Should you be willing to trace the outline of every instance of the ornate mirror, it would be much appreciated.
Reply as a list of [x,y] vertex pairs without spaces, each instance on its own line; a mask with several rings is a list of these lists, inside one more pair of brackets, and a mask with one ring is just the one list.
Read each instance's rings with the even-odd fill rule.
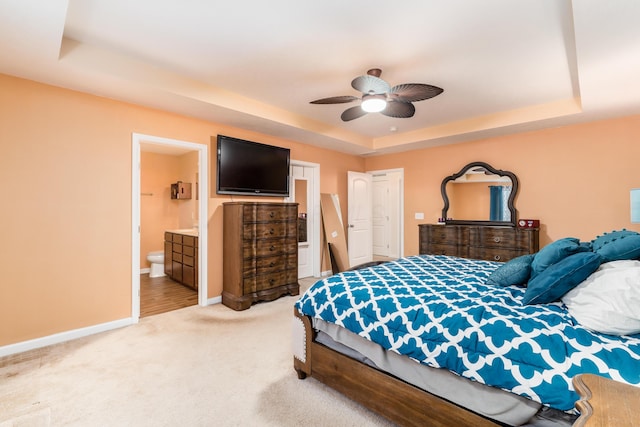
[[516,226],[517,214],[514,203],[518,188],[518,179],[513,172],[495,169],[485,162],[472,162],[465,166],[458,172],[445,178],[441,185],[441,191],[444,202],[442,217],[446,224],[471,224]]

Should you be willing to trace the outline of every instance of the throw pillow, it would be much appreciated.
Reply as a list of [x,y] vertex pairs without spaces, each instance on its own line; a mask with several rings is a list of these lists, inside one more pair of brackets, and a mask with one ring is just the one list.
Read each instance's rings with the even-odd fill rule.
[[592,245],[593,251],[601,255],[605,262],[620,260],[630,260],[640,258],[640,233],[624,230],[610,232],[598,237],[592,241]]
[[506,262],[493,272],[487,279],[487,284],[499,286],[522,285],[528,281],[531,274],[531,264],[536,254],[529,254],[518,257]]
[[550,266],[573,254],[577,253],[590,251],[591,249],[590,245],[582,245],[577,238],[568,237],[566,238],[560,239],[549,244],[536,253],[532,265],[531,279],[532,279]]
[[566,293],[582,282],[600,266],[601,262],[601,257],[597,253],[591,252],[581,252],[566,257],[562,260],[550,266],[541,273],[529,280],[526,292],[523,297],[523,304],[541,304],[553,302],[559,299]]
[[601,333],[617,335],[631,335],[640,333],[640,261],[625,260],[602,264],[598,270],[577,286],[562,297],[563,302],[572,316],[585,328]]

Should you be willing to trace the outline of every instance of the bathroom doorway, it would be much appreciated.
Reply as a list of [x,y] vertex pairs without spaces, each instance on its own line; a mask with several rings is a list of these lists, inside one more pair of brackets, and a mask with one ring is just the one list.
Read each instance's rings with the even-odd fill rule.
[[[195,304],[207,305],[207,217],[208,187],[206,179],[200,181],[199,177],[208,177],[208,164],[207,145],[141,134],[132,134],[132,317],[135,322],[142,316],[154,314]],[[147,274],[148,270],[147,252],[164,250],[164,229],[193,232],[197,237],[197,290],[189,289],[165,276],[149,278]],[[170,188],[175,178],[169,178],[152,188],[144,188],[143,183],[149,187],[152,180],[142,178],[143,171],[142,164],[143,157],[146,165],[177,165],[178,170],[164,176],[173,177],[191,184],[192,192],[191,198],[187,200],[172,200]],[[152,306],[145,305],[145,310],[141,314],[141,292],[152,301]],[[149,216],[149,211],[142,215],[142,206],[153,206],[153,215]],[[165,217],[164,221],[156,221],[156,217]],[[150,230],[151,237],[142,233]],[[158,179],[163,180],[163,171]]]

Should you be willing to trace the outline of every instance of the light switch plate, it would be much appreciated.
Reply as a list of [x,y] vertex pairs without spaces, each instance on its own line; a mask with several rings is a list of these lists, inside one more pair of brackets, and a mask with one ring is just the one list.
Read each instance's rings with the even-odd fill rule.
[[422,212],[416,212],[415,215],[415,219],[419,220],[423,220],[424,218],[424,213]]

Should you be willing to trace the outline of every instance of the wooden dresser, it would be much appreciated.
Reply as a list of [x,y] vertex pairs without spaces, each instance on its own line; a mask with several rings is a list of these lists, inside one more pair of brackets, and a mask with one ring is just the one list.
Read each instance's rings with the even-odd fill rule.
[[222,303],[235,310],[246,310],[255,302],[263,300],[272,300],[286,294],[299,295],[298,268],[297,203],[287,203],[229,202],[223,204],[223,284]]
[[419,224],[419,254],[445,255],[476,259],[505,262],[519,256],[537,252],[539,248],[539,232],[537,228],[528,229],[506,226],[462,225]]
[[165,235],[164,249],[165,263],[164,271],[171,279],[196,290],[198,289],[198,237],[186,234],[167,231]]

